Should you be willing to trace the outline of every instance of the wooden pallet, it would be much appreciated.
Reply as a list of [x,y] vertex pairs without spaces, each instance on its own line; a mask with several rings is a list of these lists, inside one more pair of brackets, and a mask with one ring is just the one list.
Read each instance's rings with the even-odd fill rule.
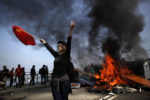
[[74,68],[74,70],[82,74],[86,75],[90,77],[94,77],[95,76],[82,70],[78,68]]
[[145,79],[141,77],[136,75],[132,75],[122,74],[122,78],[123,77],[130,80],[135,82],[141,84],[150,88],[150,81]]
[[[135,82],[143,85],[150,88],[150,80],[147,80],[139,76],[135,75],[131,74],[133,75],[125,74],[121,74],[122,77]],[[81,73],[89,76],[90,77],[94,77],[94,75],[88,73],[83,71],[84,70],[82,70],[78,68],[75,68],[73,69]]]

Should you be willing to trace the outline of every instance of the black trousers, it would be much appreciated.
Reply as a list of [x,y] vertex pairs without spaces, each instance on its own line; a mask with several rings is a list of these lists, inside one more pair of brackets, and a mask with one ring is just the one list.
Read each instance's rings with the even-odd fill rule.
[[16,76],[15,81],[16,79],[16,87],[19,87],[17,86],[21,87],[22,85],[22,81],[21,83],[22,79],[21,81],[21,76]]
[[51,85],[50,83],[51,87],[51,88],[54,100],[68,100],[68,97],[71,90],[70,81],[68,80],[66,81],[60,82],[59,87],[60,85],[59,89],[61,90],[57,91],[57,87],[54,81],[51,81]]
[[41,75],[41,84],[46,84],[46,75]]
[[31,75],[30,85],[34,85],[35,81],[34,83],[35,78],[35,75]]
[[10,88],[13,84],[13,77],[10,77]]
[[21,76],[21,85],[24,85],[25,80],[25,76],[23,76],[25,75]]

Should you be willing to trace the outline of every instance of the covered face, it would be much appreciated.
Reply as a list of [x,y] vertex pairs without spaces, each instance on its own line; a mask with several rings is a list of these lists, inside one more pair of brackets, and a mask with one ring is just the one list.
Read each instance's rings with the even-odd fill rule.
[[64,41],[58,41],[58,44],[57,49],[59,54],[64,54],[67,48],[66,47],[66,42]]

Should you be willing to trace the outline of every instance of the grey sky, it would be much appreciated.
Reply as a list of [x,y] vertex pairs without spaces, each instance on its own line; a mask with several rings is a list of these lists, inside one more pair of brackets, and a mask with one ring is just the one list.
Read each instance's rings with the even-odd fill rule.
[[[1,1],[6,1],[4,0],[0,0],[0,6],[4,9],[0,9],[0,31],[1,29],[0,36],[0,70],[3,65],[7,65],[10,68],[15,67],[19,64],[26,68],[28,72],[34,63],[36,67],[37,72],[39,68],[44,64],[49,66],[49,68],[50,72],[53,68],[53,61],[54,59],[48,51],[44,48],[39,47],[39,45],[35,46],[36,47],[30,46],[26,46],[21,43],[14,35],[11,28],[12,25],[17,25],[23,28],[29,32],[35,35],[37,35],[36,34],[44,39],[47,35],[46,39],[52,47],[56,50],[56,44],[58,40],[62,39],[66,39],[67,35],[67,33],[69,30],[69,24],[72,19],[76,21],[76,27],[73,35],[72,48],[72,58],[74,63],[75,61],[75,66],[78,67],[80,66],[77,66],[81,63],[85,64],[86,63],[90,64],[91,63],[95,63],[100,62],[98,58],[94,56],[98,55],[96,53],[100,54],[102,52],[98,51],[97,50],[95,54],[91,53],[91,54],[87,51],[86,50],[88,46],[88,33],[90,25],[90,21],[91,19],[87,17],[87,15],[90,9],[90,3],[85,3],[86,0],[82,1],[83,0],[71,0],[71,2],[68,0],[63,1],[65,2],[56,3],[60,0],[56,0],[56,2],[49,2],[50,3],[54,3],[54,5],[50,4],[49,3],[50,6],[43,7],[43,6],[38,4],[38,3],[35,5],[41,7],[40,12],[36,12],[32,14],[32,11],[27,11],[23,9],[29,4],[30,6],[30,2],[27,2],[27,4],[23,3],[16,7],[18,7],[16,11],[14,7],[18,4],[10,5],[3,5],[6,3],[1,3]],[[140,34],[142,41],[141,45],[145,48],[148,53],[150,58],[150,10],[149,12],[150,6],[150,1],[148,0],[141,0],[139,4],[139,8],[138,10],[143,14],[144,18],[145,25],[144,29]],[[45,0],[42,5],[47,5]],[[18,16],[26,15],[23,17],[18,17]],[[89,60],[88,56],[86,55],[91,55]],[[16,13],[14,15],[10,12]],[[38,44],[40,42],[36,40]],[[39,15],[37,14],[43,14],[41,15],[37,16]],[[21,12],[21,11],[25,11],[26,12]],[[39,1],[40,3],[40,0],[36,0]],[[16,0],[13,1],[16,2]],[[10,0],[5,0],[8,1]],[[48,7],[47,9],[45,8]],[[35,9],[37,8],[32,8]],[[23,19],[28,19],[26,20]],[[63,26],[64,28],[61,27]]]

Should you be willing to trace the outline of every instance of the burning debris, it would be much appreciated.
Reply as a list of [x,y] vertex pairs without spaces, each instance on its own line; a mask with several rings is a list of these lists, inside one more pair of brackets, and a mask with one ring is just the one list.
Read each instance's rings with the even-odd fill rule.
[[122,65],[117,63],[110,55],[106,55],[105,58],[106,61],[103,63],[103,70],[100,70],[100,76],[99,74],[95,74],[95,77],[96,79],[100,79],[100,81],[96,81],[96,82],[99,86],[101,83],[99,82],[106,82],[110,87],[110,88],[115,85],[128,84],[126,83],[129,83],[121,78],[121,74],[130,74],[130,70],[127,69],[127,67],[123,66]]
[[104,68],[101,71],[100,69],[98,74],[97,72],[94,76],[96,79],[96,83],[103,91],[103,88],[108,89],[108,88],[112,90],[112,87],[116,85],[127,84],[128,84],[128,81],[124,80],[126,79],[123,79],[121,75],[124,74],[129,74],[131,73],[129,69],[126,67],[125,63],[123,63],[120,59],[120,54],[119,49],[120,51],[120,46],[117,40],[115,39],[109,38],[108,37],[104,43],[103,42],[102,49],[105,55],[102,67]]
[[121,86],[117,85],[113,87],[112,90],[114,92],[118,94],[123,93],[133,92],[137,92],[137,89],[129,87],[130,86]]
[[[103,63],[102,67],[104,68],[99,68],[99,72],[97,72],[94,74],[92,74],[84,72],[83,71],[76,68],[74,69],[79,72],[90,77],[94,77],[93,82],[95,82],[95,84],[90,84],[93,83],[84,78],[84,80],[82,79],[85,83],[91,86],[91,89],[90,87],[89,92],[105,92],[122,93],[137,92],[137,91],[141,92],[142,87],[145,86],[150,88],[150,81],[148,80],[147,80],[141,76],[138,76],[133,73],[133,70],[130,70],[127,66],[126,61],[116,60],[108,54],[106,54]],[[89,69],[91,69],[90,67]],[[82,85],[82,82],[81,83]]]
[[119,61],[117,61],[111,57],[111,56],[107,54],[105,57],[105,61],[103,63],[103,69],[98,72],[100,73],[96,73],[94,76],[96,79],[96,85],[93,87],[99,90],[97,91],[103,91],[105,90],[114,91],[118,93],[125,93],[125,90],[127,90],[120,85],[128,85],[130,84],[128,80],[122,77],[122,74],[129,74],[131,73],[129,69],[124,65],[126,64],[124,64]]
[[[111,38],[107,38],[105,42],[103,43],[102,48],[103,51],[105,55],[104,58],[104,60],[102,64],[102,68],[99,68],[99,72],[95,71],[96,73],[94,75],[83,72],[82,73],[87,74],[85,75],[91,76],[95,78],[95,85],[89,90],[95,92],[99,92],[108,91],[116,93],[121,93],[134,92],[138,91],[138,87],[140,87],[142,86],[138,84],[141,84],[145,86],[150,87],[150,81],[147,80],[134,74],[133,71],[134,70],[129,69],[129,68],[125,60],[121,60],[120,54],[119,49],[120,51],[120,46],[118,41],[115,39]],[[131,87],[129,86],[134,86],[135,85],[137,89]],[[88,65],[87,69],[91,70]],[[81,72],[81,70],[77,70],[79,71]]]

